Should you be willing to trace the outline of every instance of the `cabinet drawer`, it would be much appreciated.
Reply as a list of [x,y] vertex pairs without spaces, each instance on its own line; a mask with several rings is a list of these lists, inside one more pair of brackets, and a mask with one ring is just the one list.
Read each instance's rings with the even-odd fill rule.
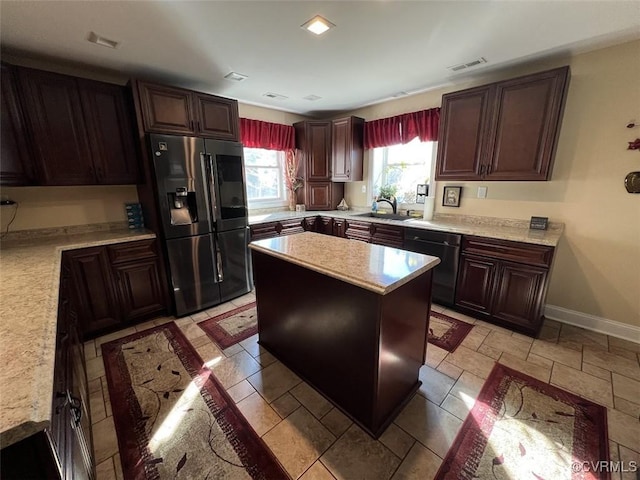
[[377,224],[372,224],[371,228],[372,234],[371,243],[398,248],[403,248],[404,240],[404,229],[401,227]]
[[157,256],[155,239],[151,239],[112,245],[108,246],[109,258],[113,264],[121,263],[141,259],[155,257]]
[[366,222],[362,222],[350,220],[345,220],[346,230],[346,237],[350,239],[354,239],[359,240],[366,242],[370,242],[371,238],[371,234],[372,224]]
[[479,237],[465,236],[463,240],[463,253],[487,256],[492,258],[501,259],[532,265],[549,267],[552,261],[554,249],[553,247],[501,240]]
[[268,238],[272,238],[278,236],[278,232],[276,228],[278,222],[272,222],[270,223],[261,224],[255,225],[251,225],[250,227],[251,241],[254,241]]
[[292,220],[278,222],[277,230],[280,235],[286,235],[304,232],[302,219],[294,219]]

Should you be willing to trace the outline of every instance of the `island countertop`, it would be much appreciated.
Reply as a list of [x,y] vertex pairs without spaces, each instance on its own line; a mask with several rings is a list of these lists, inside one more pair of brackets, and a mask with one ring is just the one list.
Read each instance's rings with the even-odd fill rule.
[[382,295],[386,294],[441,263],[439,258],[398,249],[309,232],[261,240],[250,243],[252,249],[349,283]]
[[0,365],[0,441],[3,448],[46,428],[50,423],[53,388],[53,376],[55,357],[58,301],[62,252],[66,250],[155,238],[155,234],[147,230],[120,229],[69,235],[60,235],[41,238],[23,238],[2,241],[0,272]]

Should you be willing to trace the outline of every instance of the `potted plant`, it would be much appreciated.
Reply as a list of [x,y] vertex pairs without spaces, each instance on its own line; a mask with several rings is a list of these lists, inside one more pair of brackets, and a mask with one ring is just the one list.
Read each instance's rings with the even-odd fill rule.
[[395,185],[387,184],[381,187],[380,186],[379,198],[389,199],[390,200],[395,197],[395,196],[397,192],[397,186]]

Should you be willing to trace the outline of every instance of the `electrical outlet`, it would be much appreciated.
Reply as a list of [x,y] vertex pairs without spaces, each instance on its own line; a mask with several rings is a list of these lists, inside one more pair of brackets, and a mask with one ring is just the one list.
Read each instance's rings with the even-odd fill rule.
[[362,185],[361,190],[362,193],[366,193],[367,188],[366,185]]
[[482,199],[486,198],[487,194],[487,187],[478,187],[477,194],[477,198]]

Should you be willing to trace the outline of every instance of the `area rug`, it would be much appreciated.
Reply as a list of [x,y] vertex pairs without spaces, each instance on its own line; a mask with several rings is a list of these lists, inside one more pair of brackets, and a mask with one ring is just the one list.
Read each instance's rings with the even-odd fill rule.
[[285,472],[236,407],[175,323],[170,323],[101,345],[124,475],[128,479],[166,479],[171,478],[198,479],[260,479],[289,478]]
[[540,381],[500,364],[496,364],[480,393],[474,407],[467,417],[436,476],[436,480],[471,479],[524,479],[541,480],[610,479],[607,471],[598,472],[597,461],[609,461],[607,431],[606,408],[583,398]]
[[432,311],[430,317],[428,337],[428,342],[446,350],[451,353],[456,349],[473,327],[473,325],[446,315]]
[[210,338],[223,349],[227,348],[257,333],[258,329],[257,324],[257,318],[256,303],[253,302],[198,323],[198,326],[207,333]]

